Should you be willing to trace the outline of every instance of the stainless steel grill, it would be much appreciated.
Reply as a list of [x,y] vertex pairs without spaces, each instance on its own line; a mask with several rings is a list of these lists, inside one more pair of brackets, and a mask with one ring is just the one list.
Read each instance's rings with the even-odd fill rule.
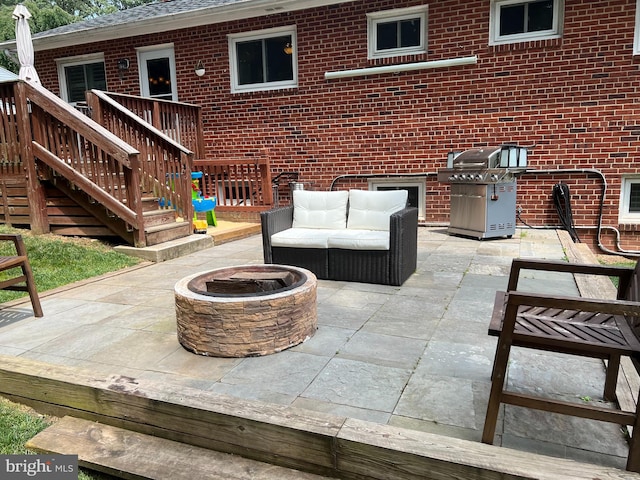
[[475,237],[479,239],[506,236],[510,238],[515,232],[516,218],[516,174],[525,168],[527,155],[525,148],[514,146],[506,146],[498,148],[485,148],[468,150],[461,153],[449,153],[447,168],[438,171],[438,181],[451,184],[450,221],[448,233]]

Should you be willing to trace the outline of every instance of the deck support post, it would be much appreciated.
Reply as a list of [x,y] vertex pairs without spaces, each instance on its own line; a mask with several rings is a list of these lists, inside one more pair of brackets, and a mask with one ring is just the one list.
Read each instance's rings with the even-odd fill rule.
[[44,188],[38,178],[35,156],[33,155],[32,142],[33,137],[31,128],[29,108],[25,85],[24,81],[17,81],[15,85],[16,115],[20,139],[20,153],[24,167],[27,184],[27,197],[29,202],[30,220],[30,226],[33,233],[38,234],[48,233],[50,229],[47,212],[46,197]]

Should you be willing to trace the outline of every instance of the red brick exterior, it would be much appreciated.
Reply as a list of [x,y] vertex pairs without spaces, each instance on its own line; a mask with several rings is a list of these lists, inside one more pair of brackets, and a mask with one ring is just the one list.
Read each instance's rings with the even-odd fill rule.
[[[367,13],[427,3],[415,1],[363,0],[340,5],[75,47],[36,53],[36,64],[44,86],[56,91],[58,83],[54,59],[104,51],[109,91],[139,94],[135,47],[174,43],[180,101],[203,105],[204,127],[209,156],[235,157],[265,146],[271,149],[274,175],[283,170],[299,170],[301,180],[318,189],[327,189],[336,176],[344,174],[428,173],[426,222],[448,222],[449,186],[436,181],[434,173],[445,166],[447,151],[510,142],[535,146],[530,152],[530,169],[590,169],[586,172],[527,174],[518,179],[518,204],[522,209],[521,218],[531,226],[551,226],[559,223],[552,201],[552,186],[559,181],[568,183],[576,226],[597,226],[603,174],[607,187],[602,219],[602,244],[611,250],[640,250],[640,234],[636,225],[619,225],[620,174],[640,172],[636,159],[640,146],[640,57],[633,57],[635,0],[565,0],[564,31],[562,39],[489,47],[489,2],[485,0],[428,1],[428,53],[380,61],[367,60]],[[227,34],[296,24],[299,88],[267,92],[230,94]],[[325,81],[324,72],[368,67],[385,64],[448,59],[477,55],[477,65],[473,65]],[[117,58],[129,57],[132,66],[121,81],[118,76]],[[201,78],[193,73],[196,60],[203,60],[207,73]],[[577,231],[585,241],[594,241],[595,228]],[[616,239],[615,230],[622,232],[619,243]]]

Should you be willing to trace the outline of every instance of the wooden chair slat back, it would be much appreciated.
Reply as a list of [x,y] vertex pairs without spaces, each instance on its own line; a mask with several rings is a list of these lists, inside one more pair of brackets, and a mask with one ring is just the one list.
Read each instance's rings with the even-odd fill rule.
[[[636,302],[640,302],[640,261],[638,261],[632,274],[626,291],[623,298],[624,300]],[[636,337],[636,338],[640,339],[640,317],[631,316],[627,316],[627,321]]]

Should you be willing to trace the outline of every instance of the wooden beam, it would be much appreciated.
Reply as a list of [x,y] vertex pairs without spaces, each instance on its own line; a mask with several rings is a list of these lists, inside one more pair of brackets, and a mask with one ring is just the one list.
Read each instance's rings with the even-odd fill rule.
[[605,478],[609,480],[640,480],[640,474],[607,467],[528,453],[490,445],[278,405],[242,400],[192,388],[117,375],[103,377],[87,370],[53,365],[26,359],[0,355],[0,395],[58,416],[68,415],[170,440],[321,475],[357,480],[367,479],[422,480],[427,479],[504,480],[508,478],[539,480],[575,480],[587,478]]
[[16,111],[20,140],[19,144],[20,148],[22,163],[24,167],[27,183],[27,196],[29,200],[30,210],[30,226],[32,231],[37,234],[48,233],[50,230],[48,220],[46,200],[44,189],[38,178],[32,146],[31,140],[33,136],[31,128],[31,121],[28,109],[27,103],[26,83],[22,81],[15,83]]
[[222,453],[102,424],[71,417],[64,417],[27,442],[26,447],[36,452],[69,455],[78,455],[78,462],[80,466],[118,477],[142,479],[155,479],[190,480],[204,478],[208,480],[329,480],[329,478],[243,458],[236,455]]

